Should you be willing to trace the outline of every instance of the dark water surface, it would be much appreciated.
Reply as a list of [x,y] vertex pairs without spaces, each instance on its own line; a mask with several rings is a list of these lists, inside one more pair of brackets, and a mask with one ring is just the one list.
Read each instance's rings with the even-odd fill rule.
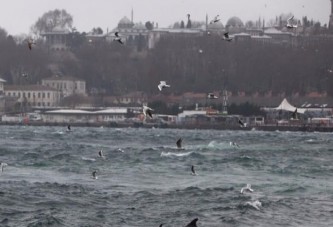
[[[167,226],[182,227],[198,216],[198,227],[249,226],[333,226],[333,133],[233,131],[150,129],[73,128],[69,134],[64,127],[0,126],[0,161],[9,164],[0,175],[0,226],[102,226],[155,227],[162,223]],[[248,183],[252,184],[253,193],[241,194],[239,190]],[[181,136],[185,150],[177,150],[174,142]],[[195,165],[198,176],[191,176],[190,165]],[[93,170],[98,170],[98,180],[92,179],[91,174]],[[106,159],[98,158],[99,149],[103,149]],[[230,140],[236,142],[241,146],[237,148],[229,145]],[[258,210],[251,204],[258,200],[261,204]]]

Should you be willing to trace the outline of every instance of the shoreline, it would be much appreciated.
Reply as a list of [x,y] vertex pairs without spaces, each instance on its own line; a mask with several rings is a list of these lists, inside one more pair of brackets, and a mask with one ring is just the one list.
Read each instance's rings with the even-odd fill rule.
[[192,130],[196,129],[201,130],[227,130],[252,131],[250,130],[259,131],[289,131],[312,132],[333,132],[333,126],[329,126],[297,125],[287,125],[283,126],[269,125],[261,125],[244,127],[240,127],[237,125],[221,125],[199,124],[168,124],[138,123],[127,123],[123,122],[119,123],[114,122],[102,123],[91,123],[87,122],[77,123],[57,123],[35,122],[24,123],[22,122],[0,122],[0,126],[14,126],[18,125],[31,126],[56,126],[67,127],[69,124],[74,127],[95,127],[118,128],[158,128],[181,129],[185,129]]

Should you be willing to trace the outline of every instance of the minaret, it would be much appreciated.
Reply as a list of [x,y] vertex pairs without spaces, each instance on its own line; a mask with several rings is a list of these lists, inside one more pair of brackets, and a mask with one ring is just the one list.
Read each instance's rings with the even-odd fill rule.
[[333,31],[333,0],[331,0],[331,11],[329,23],[329,29],[332,33]]
[[133,14],[133,9],[132,7],[131,14],[131,21],[133,25],[133,16],[134,12]]

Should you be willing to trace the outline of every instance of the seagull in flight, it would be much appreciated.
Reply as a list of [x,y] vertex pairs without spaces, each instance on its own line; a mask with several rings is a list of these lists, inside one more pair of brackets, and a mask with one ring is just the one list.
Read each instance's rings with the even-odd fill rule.
[[115,36],[114,41],[116,41],[120,43],[120,44],[124,44],[123,41],[122,42],[120,35],[119,37],[119,32],[115,32],[114,34]]
[[178,149],[181,149],[182,147],[182,138],[179,138],[176,143]]
[[153,117],[152,116],[152,112],[150,112],[154,110],[152,109],[147,106],[143,106],[143,113],[146,119],[147,115],[152,119]]
[[242,127],[246,127],[244,123],[240,118],[238,121],[238,122],[241,128]]
[[227,31],[225,34],[224,32],[223,39],[224,40],[229,42],[232,41],[232,38],[229,37],[229,33]]
[[28,47],[31,51],[32,50],[32,46],[36,44],[33,40],[30,39],[27,41]]
[[158,88],[161,92],[163,88],[171,87],[169,86],[171,85],[167,85],[166,82],[167,81],[160,81],[160,85],[159,83]]
[[103,158],[104,160],[105,158],[105,157],[103,153],[103,149],[101,149],[98,153],[99,157]]
[[195,176],[198,175],[195,170],[194,167],[194,165],[192,165],[191,168],[191,174]]
[[4,168],[4,167],[8,166],[7,163],[1,162],[0,163],[1,172],[3,172]]
[[25,78],[29,77],[28,76],[28,74],[26,73],[22,73],[21,76]]
[[98,179],[97,175],[97,171],[96,170],[92,172],[92,178],[94,179]]
[[218,18],[220,16],[218,15],[214,17],[214,19],[210,21],[210,24],[213,24],[221,20]]
[[212,93],[209,93],[207,96],[208,99],[217,99],[219,98]]
[[294,16],[290,17],[287,21],[287,25],[286,26],[288,29],[297,28],[297,25],[293,24],[292,23]]
[[230,144],[231,147],[239,147],[237,148],[241,147],[235,142],[231,141]]
[[247,184],[246,187],[243,187],[240,192],[242,193],[240,194],[242,194],[247,191],[249,192],[253,192],[253,189],[251,188],[251,184]]

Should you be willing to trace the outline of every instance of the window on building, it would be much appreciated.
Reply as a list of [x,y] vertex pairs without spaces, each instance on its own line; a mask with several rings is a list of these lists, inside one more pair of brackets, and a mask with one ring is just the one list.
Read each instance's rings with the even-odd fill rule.
[[13,96],[16,96],[16,94],[17,93],[13,92]]
[[38,92],[38,98],[42,97],[41,96],[40,92]]
[[38,102],[37,105],[40,106],[40,102]]
[[21,96],[21,94],[19,92],[18,95],[19,99]]
[[31,95],[29,91],[27,95],[28,95],[28,98],[30,98],[30,94]]
[[45,98],[45,93],[43,91],[42,96],[42,98]]
[[11,96],[11,94],[12,93],[8,92],[8,96]]
[[50,93],[48,91],[47,96],[47,98],[50,98]]
[[49,103],[48,101],[47,106],[50,106],[50,102]]

